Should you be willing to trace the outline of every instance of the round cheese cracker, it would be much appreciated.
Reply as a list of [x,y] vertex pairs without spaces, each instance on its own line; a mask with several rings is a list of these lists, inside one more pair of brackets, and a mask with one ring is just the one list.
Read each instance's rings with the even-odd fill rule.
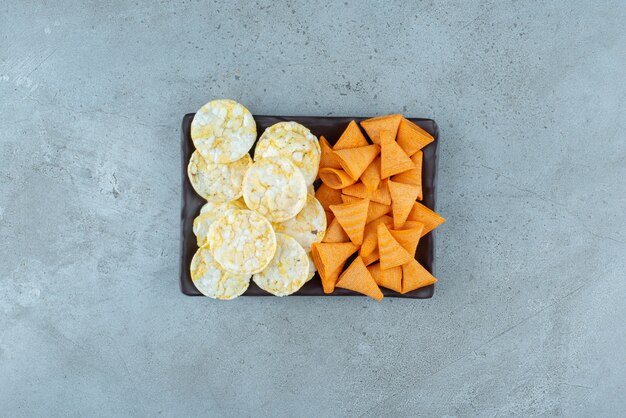
[[227,210],[242,208],[238,205],[238,201],[233,201],[231,202],[207,202],[200,210],[200,214],[193,220],[193,232],[196,237],[198,247],[201,247],[207,243],[209,228],[213,222],[223,216]]
[[195,191],[207,201],[224,202],[235,200],[242,196],[242,186],[244,174],[252,164],[252,159],[247,153],[244,157],[234,162],[222,164],[218,163],[208,163],[196,149],[192,155],[188,167],[188,175],[191,183]]
[[319,242],[323,239],[327,225],[326,215],[324,209],[319,201],[313,196],[308,194],[305,206],[295,217],[279,223],[272,223],[275,231],[289,235],[295,239],[307,252],[311,251],[311,247],[313,243]]
[[213,222],[208,232],[208,244],[215,259],[226,271],[237,274],[252,274],[263,270],[270,262],[276,250],[276,238],[273,228],[267,219],[254,211],[244,209],[228,210],[225,215]]
[[307,197],[307,189],[302,173],[286,158],[268,158],[257,161],[249,168],[244,177],[243,184],[243,196],[247,207],[258,212],[273,222],[281,222],[296,216],[305,205]]
[[276,239],[277,245],[276,252],[272,260],[266,268],[262,271],[253,275],[253,281],[262,289],[276,296],[284,296],[289,295],[299,290],[306,281],[309,274],[309,260],[306,253],[300,244],[293,238],[284,234],[276,233]]
[[239,103],[232,100],[214,100],[201,107],[195,115],[191,125],[191,137],[195,147],[207,161],[215,163],[226,163],[239,160],[250,150],[256,138],[256,124],[249,110]]
[[255,161],[266,158],[279,157],[283,157],[292,161],[301,171],[307,184],[312,184],[316,179],[319,168],[321,156],[321,149],[317,137],[310,132],[310,130],[302,125],[292,121],[293,122],[279,122],[267,128],[261,136],[256,145],[254,156]]
[[312,257],[312,253],[308,251],[307,255],[309,262],[309,268],[308,275],[306,281],[307,282],[311,280],[314,276],[317,271]]
[[216,299],[230,300],[243,294],[249,286],[250,278],[250,274],[234,274],[224,271],[211,254],[208,247],[204,246],[199,248],[193,257],[190,268],[192,281],[196,288],[204,295]]

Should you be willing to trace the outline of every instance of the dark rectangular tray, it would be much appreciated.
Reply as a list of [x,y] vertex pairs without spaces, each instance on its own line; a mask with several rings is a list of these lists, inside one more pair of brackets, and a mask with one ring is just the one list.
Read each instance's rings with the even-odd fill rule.
[[[194,113],[185,114],[182,123],[181,145],[182,193],[180,280],[181,291],[187,296],[202,296],[192,283],[189,267],[193,256],[198,249],[192,227],[194,218],[198,215],[201,207],[205,202],[194,190],[187,176],[187,166],[191,155],[195,149],[190,134],[190,128]],[[361,121],[368,118],[363,117],[254,116],[259,136],[269,126],[282,121],[295,121],[309,128],[318,138],[323,135],[332,146],[335,142],[351,120]],[[437,124],[432,119],[408,118],[431,134],[436,139],[423,149],[423,204],[430,208],[435,209],[436,192],[438,130]],[[415,257],[427,270],[434,274],[435,241],[434,230],[420,239]],[[351,296],[360,294],[344,289],[337,288],[332,294],[326,295],[323,291],[318,273],[295,294],[295,296]],[[434,293],[434,285],[430,285],[403,295],[384,288],[380,289],[386,297],[411,298],[431,298]],[[252,281],[243,296],[269,296],[270,294],[261,289]]]

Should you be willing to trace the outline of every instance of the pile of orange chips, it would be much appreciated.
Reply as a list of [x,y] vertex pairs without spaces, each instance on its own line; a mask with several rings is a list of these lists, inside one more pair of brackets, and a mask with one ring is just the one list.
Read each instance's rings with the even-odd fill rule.
[[[398,113],[365,120],[360,123],[372,142],[368,142],[355,120],[351,122],[333,147],[322,135],[320,142],[322,152],[319,174],[322,183],[315,195],[324,208],[328,218],[328,226],[323,241],[312,246],[312,258],[319,273],[325,293],[332,293],[336,287],[352,290],[379,300],[383,298],[379,285],[403,294],[438,281],[414,257],[420,238],[444,222],[443,218],[419,202],[422,198],[422,148],[434,140],[430,134]],[[344,271],[345,262],[357,252],[357,256]]]

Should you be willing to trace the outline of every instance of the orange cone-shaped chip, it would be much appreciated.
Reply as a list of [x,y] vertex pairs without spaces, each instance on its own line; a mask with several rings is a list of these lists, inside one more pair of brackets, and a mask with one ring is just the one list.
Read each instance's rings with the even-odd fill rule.
[[381,161],[380,156],[377,156],[371,164],[367,167],[363,173],[360,178],[362,182],[365,186],[368,191],[372,192],[378,188],[381,180]]
[[402,117],[397,134],[397,142],[403,149],[407,155],[412,155],[425,146],[434,141],[434,139],[430,134],[420,127],[412,122]]
[[323,168],[319,170],[319,176],[323,183],[329,187],[335,189],[341,189],[354,184],[357,180],[349,176],[344,170],[331,168]]
[[343,229],[335,217],[328,226],[322,242],[337,243],[343,243],[351,241],[348,236]]
[[371,297],[376,300],[381,300],[383,295],[361,258],[358,256],[340,277],[335,286],[338,287],[354,291]]
[[[423,224],[419,224],[419,226],[414,228],[399,230],[391,230],[390,233],[394,238],[405,250],[411,254],[415,255],[416,251],[421,235],[423,228]],[[366,229],[367,231],[367,224]]]
[[325,210],[329,210],[330,205],[338,204],[342,204],[341,194],[341,190],[337,190],[330,187],[323,183],[322,183],[315,193],[315,196],[321,204]]
[[[391,211],[391,205],[384,205],[370,200],[366,222],[367,224],[380,217],[387,214]],[[343,203],[351,203],[363,200],[357,197],[342,194],[341,196]]]
[[380,135],[382,131],[389,131],[394,139],[395,139],[398,129],[402,119],[402,115],[398,114],[392,114],[394,115],[382,116],[365,120],[360,123],[372,141],[378,145],[380,142]]
[[395,291],[400,293],[402,289],[402,266],[398,266],[392,268],[380,271],[379,279],[377,282],[378,285]]
[[378,250],[373,251],[370,255],[362,257],[365,264],[367,266],[372,265],[370,264],[374,263],[380,259],[379,252]]
[[372,192],[369,191],[362,182],[358,182],[352,185],[346,187],[342,189],[342,193],[351,196],[362,198],[370,198],[370,200],[387,205],[391,204],[391,198],[388,187],[387,180],[381,182],[379,188]]
[[415,168],[415,165],[410,158],[395,141],[390,131],[381,131],[381,177],[386,178],[399,173]]
[[358,248],[350,242],[346,243],[314,243],[312,246],[312,256],[315,266],[319,272],[325,293],[333,293],[336,281],[339,276],[346,261]]
[[338,221],[353,243],[358,246],[362,245],[364,229],[367,217],[369,203],[369,199],[363,199],[362,201],[337,205],[331,205],[330,208]]
[[355,121],[351,121],[346,128],[337,142],[333,148],[335,150],[339,150],[349,148],[354,148],[358,147],[367,146],[368,142]]
[[391,196],[394,222],[394,228],[399,229],[405,223],[420,190],[419,186],[388,181],[388,185]]
[[393,237],[384,223],[380,223],[377,228],[378,238],[378,247],[380,255],[381,267],[384,270],[404,264],[413,259],[413,255],[407,252]]
[[430,209],[419,202],[415,202],[406,220],[412,221],[416,221],[424,224],[422,235],[423,236],[445,222],[445,218],[442,217]]
[[423,152],[420,150],[410,157],[414,164],[415,164],[415,168],[406,171],[398,174],[391,177],[391,180],[401,183],[410,184],[414,185],[419,186],[419,193],[417,199],[422,201],[422,168]]
[[438,280],[430,273],[416,260],[413,259],[406,264],[402,266],[403,275],[402,282],[402,289],[401,293],[406,293],[419,288],[433,284]]
[[392,226],[394,220],[389,216],[385,215],[369,223],[365,226],[363,242],[359,250],[359,254],[363,257],[365,257],[369,255],[378,249],[378,235],[377,228],[380,223],[383,223],[388,226]]
[[368,265],[367,268],[375,282],[379,284],[379,278],[381,270],[380,267],[380,263],[375,263],[377,264]]
[[350,177],[358,179],[378,155],[380,151],[380,146],[375,144],[356,148],[347,148],[334,151],[337,159],[342,167]]
[[330,145],[324,136],[320,136],[319,143],[320,141],[321,155],[320,163],[319,168],[331,168],[340,169],[341,167]]

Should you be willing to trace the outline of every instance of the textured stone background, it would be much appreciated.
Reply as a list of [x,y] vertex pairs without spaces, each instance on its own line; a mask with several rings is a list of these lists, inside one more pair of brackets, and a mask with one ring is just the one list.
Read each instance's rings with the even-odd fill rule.
[[[354,0],[325,5],[302,1],[219,2],[169,1],[45,2],[4,0],[0,6],[0,404],[6,416],[263,416],[475,416],[614,416],[626,414],[626,137],[626,33],[624,0],[600,2],[463,1],[387,2],[364,7]],[[436,119],[442,129],[438,210],[449,220],[438,232],[436,297],[427,301],[389,299],[377,304],[363,298],[241,298],[229,304],[182,296],[178,288],[180,182],[179,127],[182,115],[219,96],[241,100],[256,114],[371,115],[398,112]]]

